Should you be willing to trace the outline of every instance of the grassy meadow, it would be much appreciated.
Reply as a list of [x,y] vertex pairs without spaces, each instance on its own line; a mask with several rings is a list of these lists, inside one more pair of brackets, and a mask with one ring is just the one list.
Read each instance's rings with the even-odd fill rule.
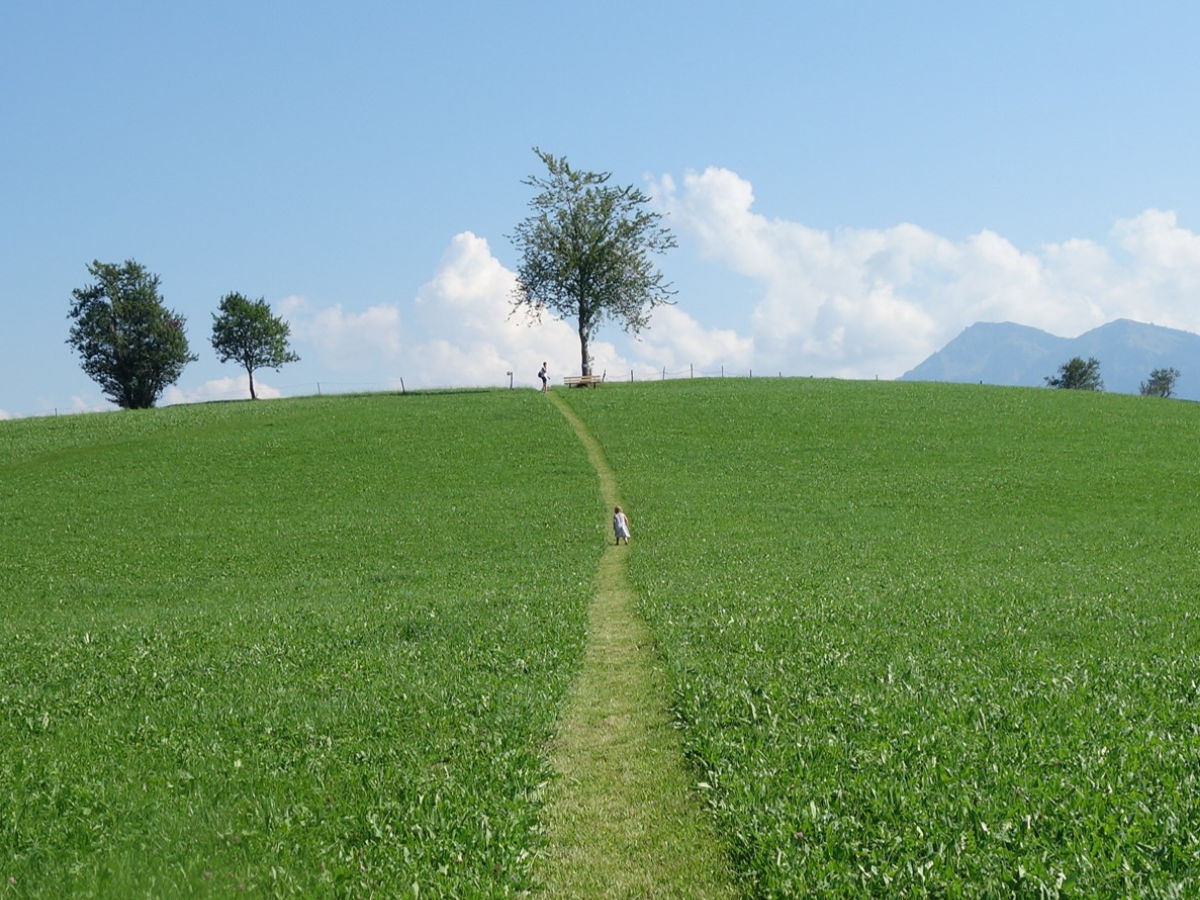
[[[507,896],[535,890],[531,861],[538,852],[548,747],[585,645],[585,616],[609,525],[594,471],[565,418],[534,390],[287,399],[0,423],[0,897],[103,896]],[[563,392],[605,450],[633,525],[628,572],[665,667],[694,782],[747,897],[1186,897],[1200,892],[1200,406],[1179,402],[1064,391],[799,379],[702,379]]]
[[0,423],[0,838],[0,897],[253,895],[499,897],[529,888],[543,787],[549,775],[544,752],[581,655],[585,614],[602,545],[599,492],[585,453],[562,416],[533,391],[383,395],[208,405]]
[[634,526],[631,576],[668,666],[689,757],[743,885],[751,896],[1170,897],[1200,894],[1200,461],[1200,406],[1131,396],[973,386],[759,379],[618,386],[570,395],[616,471]]

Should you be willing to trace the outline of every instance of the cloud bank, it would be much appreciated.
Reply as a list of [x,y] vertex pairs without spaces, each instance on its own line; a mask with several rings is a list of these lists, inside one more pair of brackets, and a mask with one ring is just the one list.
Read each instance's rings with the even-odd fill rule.
[[[575,324],[545,315],[539,323],[512,311],[511,299],[517,276],[494,256],[486,239],[467,231],[454,236],[431,278],[409,301],[376,306],[361,312],[348,311],[340,304],[319,309],[303,297],[288,297],[277,310],[290,324],[294,344],[301,356],[312,355],[323,367],[382,386],[427,387],[533,385],[543,360],[556,378],[580,371],[581,360]],[[666,307],[655,313],[653,338],[643,345],[627,342],[641,352],[630,353],[602,335],[588,344],[594,370],[614,377],[651,377],[665,363],[673,366],[749,359],[750,340],[723,329],[707,330],[678,308]]]
[[[1200,306],[1190,303],[1200,285],[1200,236],[1180,226],[1173,212],[1151,209],[1115,223],[1104,243],[1078,237],[1024,251],[992,230],[954,241],[907,222],[885,229],[821,229],[756,213],[753,185],[729,169],[711,168],[675,179],[667,175],[653,181],[651,191],[678,237],[710,265],[726,269],[747,280],[754,303],[747,334],[726,325],[718,298],[679,296],[677,305],[659,308],[638,341],[610,328],[591,346],[595,370],[623,380],[726,370],[855,378],[898,377],[977,321],[1013,321],[1070,337],[1120,317],[1200,332]],[[555,377],[579,371],[579,347],[574,324],[547,317],[537,324],[510,313],[515,274],[495,258],[485,238],[466,231],[453,237],[429,280],[412,296],[356,311],[339,304],[320,307],[301,297],[286,298],[276,310],[291,323],[294,345],[301,356],[342,377],[378,388],[496,385],[535,386],[537,369],[545,359]],[[205,387],[212,395],[244,387],[232,379]]]
[[1043,246],[1035,252],[1023,251],[988,229],[957,243],[909,223],[886,229],[818,230],[793,221],[767,218],[755,212],[752,184],[726,168],[687,174],[679,185],[668,175],[655,184],[655,194],[680,234],[697,243],[703,255],[753,281],[758,297],[753,318],[753,357],[758,368],[853,377],[898,377],[976,321],[1013,321],[1070,337],[1117,318],[1130,318],[1200,332],[1200,309],[1188,302],[1200,281],[1200,236],[1180,227],[1173,212],[1152,209],[1115,224],[1105,245],[1081,238]]
[[[161,397],[160,405],[246,399],[250,399],[249,377],[243,373],[237,376],[208,380],[197,389],[183,390],[176,385],[168,386]],[[256,396],[261,399],[271,399],[281,397],[283,392],[264,381],[263,374],[256,372],[254,382]]]

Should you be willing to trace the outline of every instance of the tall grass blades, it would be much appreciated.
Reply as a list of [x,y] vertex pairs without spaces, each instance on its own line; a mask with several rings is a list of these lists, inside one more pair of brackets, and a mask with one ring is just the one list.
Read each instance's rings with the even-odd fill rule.
[[630,571],[674,682],[675,707],[697,777],[749,894],[762,897],[1195,896],[1200,890],[1200,506],[1196,502],[1200,407],[1134,397],[968,386],[778,380],[623,385],[569,395],[617,471],[635,528]]
[[0,423],[0,854],[0,892],[25,897],[227,896],[239,890],[266,896],[505,896],[529,888],[542,788],[548,774],[544,750],[582,651],[584,617],[601,544],[598,490],[587,457],[562,417],[533,392],[480,392],[240,403]]

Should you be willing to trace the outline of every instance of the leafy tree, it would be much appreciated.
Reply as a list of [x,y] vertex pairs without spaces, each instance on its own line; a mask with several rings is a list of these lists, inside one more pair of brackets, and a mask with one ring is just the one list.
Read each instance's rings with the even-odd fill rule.
[[1157,368],[1152,370],[1149,377],[1149,381],[1140,383],[1140,395],[1167,398],[1172,396],[1175,384],[1181,373],[1173,367],[1167,368]]
[[576,322],[580,342],[582,375],[592,374],[588,345],[605,319],[619,322],[626,331],[636,334],[648,324],[652,308],[669,302],[674,292],[654,265],[650,254],[663,253],[677,245],[674,237],[658,213],[646,209],[649,198],[633,186],[617,187],[608,184],[611,174],[575,170],[562,158],[533,149],[547,169],[547,176],[532,176],[522,181],[539,192],[530,202],[531,214],[517,226],[511,238],[521,257],[513,303],[514,312],[522,308],[537,321],[545,310]]
[[1060,367],[1057,376],[1047,376],[1045,380],[1047,385],[1052,388],[1098,391],[1102,391],[1104,387],[1100,374],[1099,363],[1093,356],[1086,361],[1079,357],[1074,357]]
[[271,368],[277,371],[286,363],[298,361],[299,357],[288,348],[290,326],[280,318],[272,316],[270,308],[263,297],[253,302],[236,292],[227,295],[221,300],[218,313],[213,313],[212,345],[222,363],[236,360],[248,373],[251,399],[256,399],[253,372],[261,368]]
[[67,341],[79,354],[84,372],[99,384],[105,396],[124,409],[152,408],[166,387],[177,381],[187,363],[199,358],[189,352],[183,316],[166,308],[159,295],[159,278],[134,261],[128,260],[122,265],[94,261],[88,267],[89,274],[96,280],[86,287],[74,290],[69,316],[74,322]]

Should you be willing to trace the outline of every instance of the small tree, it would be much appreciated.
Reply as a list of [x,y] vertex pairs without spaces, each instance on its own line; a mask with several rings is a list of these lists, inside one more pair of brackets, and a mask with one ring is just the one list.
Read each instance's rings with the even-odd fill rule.
[[1140,395],[1167,398],[1172,396],[1175,384],[1181,373],[1173,367],[1167,368],[1156,368],[1151,371],[1148,381],[1140,384]]
[[189,352],[183,316],[167,309],[159,296],[159,278],[131,259],[122,265],[94,261],[87,269],[96,282],[74,291],[69,316],[74,322],[67,341],[79,354],[84,372],[99,384],[106,397],[123,409],[152,408],[166,387],[177,381],[187,363],[198,359]]
[[221,300],[218,313],[213,314],[212,346],[217,353],[220,362],[235,361],[247,370],[251,399],[256,399],[253,372],[261,368],[270,368],[277,371],[286,363],[298,361],[299,357],[288,348],[290,326],[280,318],[272,316],[270,308],[263,297],[253,302],[238,293],[230,293]]
[[1075,357],[1059,367],[1058,376],[1047,376],[1045,380],[1047,385],[1052,388],[1098,391],[1102,391],[1104,387],[1103,382],[1100,376],[1099,363],[1095,358],[1091,357],[1086,361],[1079,357]]
[[547,177],[532,176],[522,182],[540,191],[530,202],[531,215],[517,226],[511,239],[522,257],[513,298],[513,311],[524,308],[537,321],[544,310],[576,321],[581,353],[581,374],[592,374],[588,345],[606,318],[617,321],[634,335],[648,324],[651,309],[669,301],[673,292],[654,266],[650,254],[666,252],[677,244],[659,214],[645,209],[650,199],[632,186],[616,187],[607,184],[612,174],[574,170],[567,161],[535,148],[535,152],[547,169]]

